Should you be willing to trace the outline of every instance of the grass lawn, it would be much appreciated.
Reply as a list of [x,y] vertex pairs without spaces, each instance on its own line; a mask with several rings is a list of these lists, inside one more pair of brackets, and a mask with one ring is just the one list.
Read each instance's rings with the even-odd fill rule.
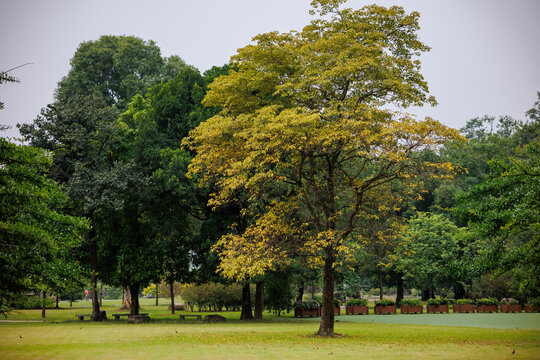
[[[78,322],[73,314],[89,312],[89,308],[49,310],[44,323],[0,323],[0,358],[5,359],[228,359],[378,359],[468,359],[540,359],[540,330],[493,329],[483,328],[370,322],[370,317],[395,321],[412,321],[413,315],[370,316],[340,316],[335,330],[344,336],[328,339],[320,338],[313,335],[318,329],[318,320],[292,319],[288,317],[279,318],[265,313],[266,321],[245,323],[236,321],[240,313],[220,313],[230,319],[224,324],[207,324],[197,320],[181,321],[167,314],[166,301],[159,301],[165,305],[156,307],[144,302],[142,311],[151,313],[152,322],[144,324],[131,324],[124,320],[99,323]],[[13,320],[40,320],[40,310],[27,310],[8,316]],[[490,314],[495,315],[523,315],[524,321],[539,322],[538,314]],[[112,303],[104,306],[107,313],[117,312]],[[482,317],[489,314],[470,314],[471,319]],[[467,314],[450,314],[449,318]],[[439,321],[448,316],[439,314]]]

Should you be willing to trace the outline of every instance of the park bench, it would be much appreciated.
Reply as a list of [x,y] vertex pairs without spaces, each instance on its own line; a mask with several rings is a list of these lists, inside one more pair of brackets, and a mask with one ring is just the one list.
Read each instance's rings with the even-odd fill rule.
[[[129,317],[132,314],[128,313],[117,314],[119,313],[115,314],[112,314],[113,317],[114,315],[115,320],[120,320],[120,317],[123,316]],[[143,316],[147,316],[149,314],[147,313],[140,313],[139,315]]]
[[196,320],[200,320],[202,319],[202,315],[192,315],[183,314],[179,315],[180,320],[186,320],[187,317],[192,317],[198,319]]
[[86,317],[90,318],[91,316],[91,314],[85,314],[81,315],[75,315],[78,319],[79,321],[83,321],[85,317]]

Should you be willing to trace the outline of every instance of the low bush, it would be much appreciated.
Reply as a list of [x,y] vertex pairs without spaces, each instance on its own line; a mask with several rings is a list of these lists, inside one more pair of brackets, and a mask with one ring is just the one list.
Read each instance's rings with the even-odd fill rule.
[[308,299],[310,300],[302,301],[296,301],[293,303],[293,307],[297,309],[315,310],[319,308],[321,306],[319,302],[315,299]]
[[449,304],[449,300],[447,298],[443,297],[439,298],[432,299],[434,298],[432,298],[427,300],[428,305],[433,305],[437,306],[442,305],[447,305]]
[[346,306],[366,306],[368,303],[367,299],[352,299],[346,302]]
[[422,301],[420,300],[407,299],[403,299],[402,301],[401,299],[400,305],[414,306],[418,306],[422,305]]
[[540,297],[535,297],[537,298],[532,298],[528,299],[527,304],[527,305],[532,306],[540,306]]
[[[15,309],[42,309],[42,299],[38,296],[28,296],[21,294],[16,296],[13,300],[12,307]],[[44,301],[46,307],[53,307],[55,303],[51,300],[45,297]]]
[[497,299],[495,298],[481,298],[476,300],[476,304],[479,305],[498,305],[499,303]]
[[474,303],[475,302],[471,299],[459,299],[454,301],[454,304],[459,305],[473,305]]
[[375,300],[375,305],[378,306],[391,306],[395,305],[395,301],[388,299],[384,299],[376,301]]
[[511,298],[503,298],[500,303],[503,305],[519,305],[519,301],[517,299]]
[[224,307],[228,311],[237,311],[241,306],[241,302],[242,290],[240,284],[233,284],[227,285],[216,283],[208,283],[200,285],[192,284],[185,285],[182,289],[181,296],[185,303],[193,312],[196,306],[199,311],[222,311]]

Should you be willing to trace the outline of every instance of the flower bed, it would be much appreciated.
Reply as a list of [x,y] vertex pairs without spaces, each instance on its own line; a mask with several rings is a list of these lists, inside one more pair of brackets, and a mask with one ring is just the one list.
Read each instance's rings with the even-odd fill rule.
[[306,301],[297,301],[293,303],[294,311],[294,317],[317,317],[321,316],[321,311],[320,304],[316,299],[311,299]]
[[505,313],[516,312],[521,312],[522,308],[522,307],[518,300],[511,298],[503,298],[500,303],[500,306],[501,312]]
[[401,301],[400,305],[401,313],[404,314],[410,314],[417,313],[422,314],[423,312],[423,306],[421,301],[419,300],[409,300],[405,299]]
[[448,307],[449,302],[448,299],[444,298],[437,298],[435,299],[428,299],[427,312],[430,313],[448,313],[449,311],[449,305]]
[[530,312],[528,313],[535,312],[540,312],[540,298],[532,298],[528,300],[528,302],[525,307],[525,312]]
[[456,313],[474,313],[475,311],[475,305],[473,300],[471,299],[459,299],[454,302],[453,308],[453,312]]
[[349,315],[357,315],[366,314],[366,316],[369,312],[366,299],[353,299],[346,302],[346,308],[345,306],[346,314]]
[[494,298],[481,298],[476,301],[477,307],[477,312],[481,313],[485,313],[498,312],[498,300]]
[[383,299],[375,302],[375,306],[374,311],[375,309],[375,314],[396,314],[396,309],[395,302],[391,300],[387,299]]

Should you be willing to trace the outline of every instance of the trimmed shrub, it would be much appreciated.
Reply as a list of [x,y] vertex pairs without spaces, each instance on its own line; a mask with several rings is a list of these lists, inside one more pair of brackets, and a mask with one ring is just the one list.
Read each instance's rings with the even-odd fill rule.
[[375,300],[375,305],[378,306],[391,306],[395,305],[395,301],[390,299],[384,299],[376,301]]
[[447,298],[443,297],[441,298],[437,298],[433,299],[433,298],[427,300],[427,304],[430,305],[438,306],[439,305],[447,305],[449,304],[449,300]]
[[420,300],[407,299],[403,299],[402,301],[401,299],[400,305],[413,306],[418,306],[422,305],[422,301]]
[[366,306],[368,303],[367,299],[352,299],[346,302],[346,306]]
[[499,303],[497,299],[495,298],[480,298],[482,299],[477,299],[476,302],[477,305],[498,305]]
[[454,304],[459,305],[473,305],[474,303],[475,302],[471,299],[459,299],[454,301]]

